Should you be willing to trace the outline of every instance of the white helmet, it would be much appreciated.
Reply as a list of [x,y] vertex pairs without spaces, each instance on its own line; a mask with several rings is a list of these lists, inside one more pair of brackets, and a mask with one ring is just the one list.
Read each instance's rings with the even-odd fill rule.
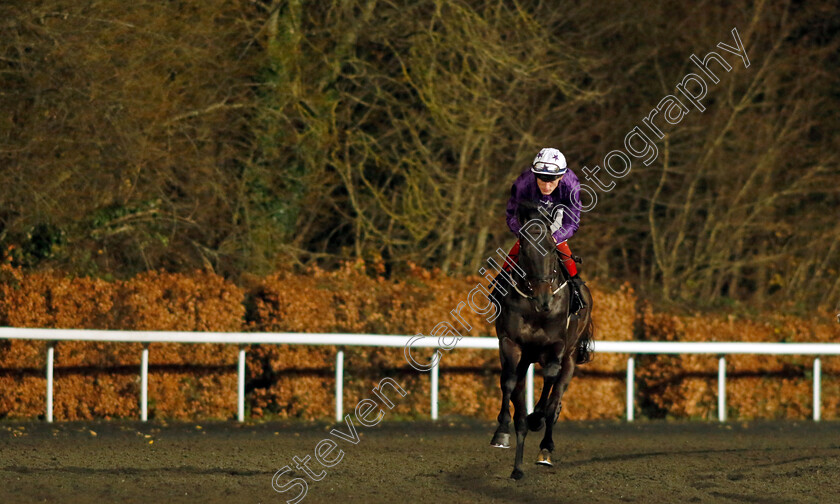
[[566,173],[567,169],[567,164],[564,155],[558,149],[552,148],[543,148],[534,159],[531,169],[532,173],[553,176],[560,176]]

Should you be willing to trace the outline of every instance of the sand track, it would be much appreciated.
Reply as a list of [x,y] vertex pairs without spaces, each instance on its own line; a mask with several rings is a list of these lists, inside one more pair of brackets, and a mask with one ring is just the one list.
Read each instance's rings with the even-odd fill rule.
[[526,477],[517,483],[509,479],[514,451],[490,448],[493,424],[459,419],[437,422],[386,423],[372,428],[358,426],[359,440],[357,445],[331,436],[326,424],[278,423],[243,425],[228,423],[174,424],[127,422],[41,423],[0,422],[0,502],[126,503],[232,503],[247,502],[282,503],[298,494],[299,486],[282,495],[272,489],[272,476],[284,465],[294,466],[293,457],[311,456],[321,439],[333,439],[345,455],[336,466],[324,469],[315,461],[308,462],[314,472],[327,471],[322,480],[314,481],[299,470],[277,479],[282,486],[298,476],[309,481],[306,497],[300,502],[436,502],[836,502],[840,487],[840,422],[762,422],[742,424],[638,422],[631,425],[620,423],[559,423],[555,435],[560,463],[551,469],[535,465],[540,435],[530,433],[526,447]]

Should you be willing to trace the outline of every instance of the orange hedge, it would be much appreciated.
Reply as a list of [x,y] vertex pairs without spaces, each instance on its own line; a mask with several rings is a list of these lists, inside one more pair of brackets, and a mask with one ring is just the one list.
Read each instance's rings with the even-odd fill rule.
[[[25,273],[3,265],[0,289],[0,324],[21,327],[85,328],[95,329],[240,331],[244,313],[243,290],[213,274],[201,272],[188,276],[154,272],[138,276],[126,282],[112,282],[83,278],[69,278],[53,273]],[[68,341],[55,344],[55,372],[54,417],[61,420],[139,416],[139,375],[141,344]],[[187,419],[197,416],[225,418],[234,414],[236,405],[236,348],[226,345],[151,344],[150,348],[149,403],[151,416]],[[0,416],[29,417],[43,415],[45,398],[45,341],[7,340],[0,343]]]
[[[731,355],[726,358],[727,373],[726,392],[729,418],[747,419],[768,418],[809,418],[813,412],[813,356]],[[669,341],[808,342],[840,342],[840,325],[819,323],[773,313],[763,315],[761,321],[741,319],[731,316],[676,316],[654,313],[648,307],[643,314],[645,337],[650,340]],[[717,418],[717,382],[718,356],[692,355],[675,356],[661,355],[643,358],[639,368],[641,393],[652,402],[653,414],[680,417]],[[822,357],[822,419],[836,419],[840,414],[840,379],[840,357]]]
[[[53,273],[26,273],[8,266],[0,266],[0,324],[21,327],[64,327],[139,330],[338,332],[390,334],[428,334],[437,323],[447,320],[466,337],[495,335],[491,325],[467,308],[460,312],[472,331],[465,331],[449,314],[482,279],[478,277],[453,277],[415,267],[403,278],[391,282],[357,261],[332,272],[313,268],[301,274],[282,272],[258,280],[248,292],[214,274],[200,271],[187,275],[152,272],[121,282],[66,277]],[[732,341],[838,341],[840,326],[769,314],[761,322],[714,316],[675,317],[639,308],[636,296],[628,285],[612,292],[590,282],[595,300],[596,338],[601,340]],[[236,351],[233,345],[151,344],[150,349],[150,416],[161,418],[233,418],[236,406]],[[56,345],[55,418],[65,420],[138,416],[140,344],[61,342]],[[253,417],[329,418],[334,411],[334,347],[252,345],[247,352],[247,407]],[[728,358],[728,401],[730,418],[803,418],[811,416],[811,358],[746,355]],[[716,358],[703,356],[642,356],[637,363],[637,404],[646,416],[716,417]],[[399,400],[390,417],[429,416],[429,377],[407,366],[402,348],[347,347],[345,351],[345,410],[351,410],[384,376],[392,377],[410,393]],[[441,364],[440,413],[495,419],[500,404],[498,352],[458,349],[443,353]],[[45,341],[0,341],[0,417],[33,417],[43,414],[45,391]],[[563,419],[606,419],[623,417],[626,355],[599,354],[593,362],[579,368],[564,401]],[[837,357],[823,359],[823,418],[837,418],[840,413]],[[418,358],[429,358],[430,352],[417,351]]]

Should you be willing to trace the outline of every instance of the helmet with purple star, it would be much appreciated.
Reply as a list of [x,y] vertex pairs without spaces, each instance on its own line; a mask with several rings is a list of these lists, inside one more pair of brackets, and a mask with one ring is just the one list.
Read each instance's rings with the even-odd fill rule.
[[567,172],[567,164],[564,155],[558,149],[552,148],[543,148],[536,156],[532,164],[531,171],[541,179],[546,180],[546,179],[553,180],[558,178]]

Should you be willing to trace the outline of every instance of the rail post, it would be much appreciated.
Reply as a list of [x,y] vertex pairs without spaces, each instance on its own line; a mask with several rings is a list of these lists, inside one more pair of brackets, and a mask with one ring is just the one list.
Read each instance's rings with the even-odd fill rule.
[[529,414],[534,412],[534,374],[535,364],[531,363],[528,368],[526,375],[526,409]]
[[724,356],[719,356],[718,383],[718,416],[720,422],[726,422],[726,360]]
[[438,405],[439,383],[439,373],[440,359],[435,359],[431,371],[431,403],[430,407],[431,411],[431,419],[435,422],[438,418]]
[[634,356],[629,356],[627,362],[626,394],[626,401],[627,409],[626,416],[628,422],[633,422],[634,420]]
[[141,372],[140,397],[141,417],[141,421],[146,422],[148,418],[148,372],[149,344],[144,342],[141,354]]
[[343,386],[344,364],[344,351],[340,348],[336,354],[336,365],[335,374],[336,386],[335,409],[336,413],[335,416],[336,422],[340,422],[343,417]]
[[237,410],[237,418],[239,422],[244,422],[245,416],[245,366],[246,362],[245,357],[245,348],[244,345],[239,347],[238,358],[238,387]]
[[54,367],[54,350],[55,342],[49,341],[47,348],[46,379],[47,379],[46,402],[46,421],[50,423],[53,422],[53,401],[54,379],[53,369]]
[[821,362],[819,357],[816,357],[813,365],[813,404],[814,402],[813,411],[813,420],[817,422],[820,421],[821,413]]

